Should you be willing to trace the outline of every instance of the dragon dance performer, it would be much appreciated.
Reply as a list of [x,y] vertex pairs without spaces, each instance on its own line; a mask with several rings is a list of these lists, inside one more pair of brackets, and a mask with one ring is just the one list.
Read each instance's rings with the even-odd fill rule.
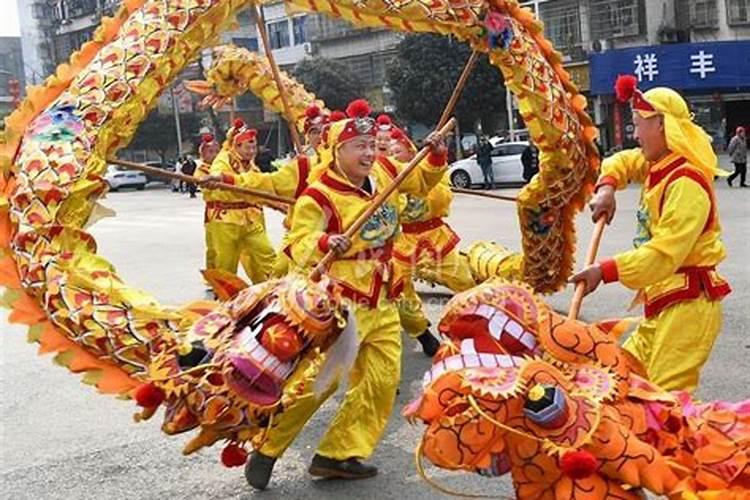
[[379,114],[376,119],[377,132],[376,133],[376,146],[378,155],[386,157],[391,155],[391,133],[394,128],[393,122],[389,116],[385,114]]
[[313,104],[305,110],[304,133],[306,143],[304,153],[311,158],[313,164],[317,163],[317,160],[319,155],[318,150],[321,144],[324,129],[329,121],[329,116],[322,111],[319,107]]
[[[394,251],[395,262],[399,269],[399,274],[404,276],[404,290],[399,302],[399,312],[402,326],[409,336],[417,340],[421,345],[424,353],[430,357],[434,356],[440,345],[438,340],[429,330],[429,323],[421,300],[415,289],[413,279],[417,267],[425,269],[434,276],[435,280],[456,292],[464,291],[476,285],[466,257],[460,254],[457,248],[460,238],[443,219],[448,216],[453,195],[446,175],[441,182],[424,197],[408,194],[402,195],[401,233],[396,240]],[[391,156],[401,162],[409,162],[416,153],[416,147],[403,130],[394,126],[391,133]]]
[[[196,169],[193,175],[196,179],[200,179],[209,176],[212,163],[221,149],[221,146],[212,134],[204,134],[201,139],[201,143],[198,148],[199,157]],[[206,269],[211,269],[215,268],[215,250],[209,243],[208,231],[206,229],[205,234],[206,251],[205,260]],[[204,211],[204,221],[208,221],[208,204]],[[205,199],[207,191],[202,191]]]
[[[377,475],[377,469],[361,462],[372,454],[385,428],[393,406],[400,376],[401,344],[398,311],[394,301],[400,292],[394,282],[391,258],[393,243],[398,230],[399,195],[395,191],[351,240],[342,233],[371,203],[381,189],[393,182],[403,165],[396,162],[390,163],[391,169],[375,161],[375,122],[369,117],[370,109],[366,101],[358,100],[350,104],[346,112],[350,118],[333,123],[328,132],[333,158],[320,180],[310,185],[296,203],[286,251],[300,269],[311,269],[330,249],[339,255],[325,273],[335,284],[356,319],[360,343],[344,400],[321,442],[309,470],[312,475],[330,478],[361,479]],[[333,384],[318,398],[309,385],[296,403],[284,411],[269,430],[265,441],[250,458],[246,472],[248,482],[257,489],[266,488],[276,460],[292,442],[315,411],[336,390]],[[445,171],[447,151],[442,137],[435,133],[427,139],[432,151],[401,185],[399,191],[424,196],[441,179]]]
[[623,346],[642,362],[651,381],[665,389],[694,391],[698,385],[700,371],[708,358],[722,325],[722,299],[731,292],[730,285],[716,272],[716,267],[725,257],[725,247],[721,240],[719,212],[712,182],[715,175],[722,175],[708,135],[693,121],[686,102],[677,92],[667,88],[654,88],[643,94],[637,89],[634,76],[624,76],[617,80],[617,96],[622,101],[630,100],[634,111],[633,119],[641,149],[622,152],[604,161],[595,196],[591,204],[594,220],[603,215],[610,222],[615,213],[615,191],[626,187],[629,182],[643,183],[635,248],[587,268],[573,277],[571,281],[585,281],[587,294],[601,283],[619,282],[631,289],[640,290],[645,303],[645,320]]
[[[206,203],[205,227],[208,252],[213,255],[214,268],[235,274],[240,260],[247,275],[255,283],[263,282],[270,277],[276,255],[266,233],[263,209],[252,197],[231,192],[209,189],[203,192]],[[231,176],[249,172],[260,172],[254,162],[257,151],[257,131],[247,126],[244,121],[237,119],[228,132],[226,140],[221,151],[212,163],[210,174],[214,177]]]

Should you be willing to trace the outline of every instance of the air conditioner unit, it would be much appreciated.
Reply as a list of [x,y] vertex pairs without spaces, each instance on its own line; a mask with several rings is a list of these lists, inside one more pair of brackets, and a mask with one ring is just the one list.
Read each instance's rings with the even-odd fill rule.
[[306,42],[302,44],[304,52],[308,55],[312,55],[312,45],[310,42]]
[[592,47],[595,52],[601,52],[606,51],[611,49],[611,41],[608,39],[599,39],[595,41],[594,41],[592,45],[594,46]]

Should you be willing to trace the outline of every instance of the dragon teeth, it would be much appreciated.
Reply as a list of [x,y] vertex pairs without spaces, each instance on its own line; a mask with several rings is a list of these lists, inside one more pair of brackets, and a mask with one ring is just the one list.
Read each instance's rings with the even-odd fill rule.
[[464,339],[461,343],[460,349],[461,353],[466,354],[476,354],[476,351],[474,339]]
[[492,337],[497,340],[500,340],[501,335],[507,324],[509,319],[505,314],[501,312],[497,312],[490,321],[489,326],[489,332]]

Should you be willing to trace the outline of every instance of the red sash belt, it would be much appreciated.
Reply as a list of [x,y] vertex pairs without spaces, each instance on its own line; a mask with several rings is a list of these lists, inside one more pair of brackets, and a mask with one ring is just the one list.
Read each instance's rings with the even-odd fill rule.
[[402,233],[407,234],[422,233],[440,227],[444,224],[442,218],[437,217],[425,221],[421,221],[402,224]]
[[692,267],[680,267],[677,272],[686,275],[686,287],[668,292],[648,301],[645,306],[645,317],[651,318],[656,316],[667,308],[680,302],[697,299],[704,294],[711,300],[720,300],[731,293],[731,288],[728,282],[718,276],[712,277],[711,273],[715,271],[715,266],[696,266]]

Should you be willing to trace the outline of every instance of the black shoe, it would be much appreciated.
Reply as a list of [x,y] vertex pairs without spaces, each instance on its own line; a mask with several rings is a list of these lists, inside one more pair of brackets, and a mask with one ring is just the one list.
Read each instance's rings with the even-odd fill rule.
[[250,486],[257,490],[262,490],[266,489],[271,477],[276,458],[266,456],[255,450],[248,460],[245,467],[245,476],[247,481]]
[[727,182],[729,186],[729,187],[733,187],[732,182],[729,178],[727,178]]
[[351,458],[339,461],[316,454],[313,459],[309,468],[309,473],[314,476],[330,479],[348,479],[353,480],[370,478],[376,476],[379,470],[376,467],[363,464],[356,458]]
[[440,346],[439,340],[428,330],[427,330],[415,339],[421,344],[423,352],[427,356],[431,358],[436,354]]

